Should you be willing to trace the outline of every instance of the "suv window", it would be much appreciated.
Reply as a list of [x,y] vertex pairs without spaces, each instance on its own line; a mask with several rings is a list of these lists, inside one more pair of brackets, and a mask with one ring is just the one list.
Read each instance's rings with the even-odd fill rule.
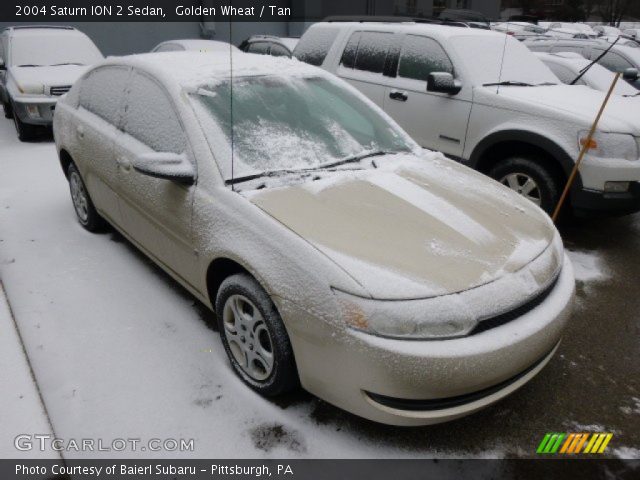
[[157,152],[163,152],[184,153],[186,146],[186,139],[180,122],[171,102],[160,85],[146,75],[139,73],[134,73],[130,86],[125,112],[124,131]]
[[102,118],[113,125],[118,126],[120,122],[119,112],[122,99],[130,72],[127,67],[111,66],[106,66],[92,71],[82,82],[79,97],[79,102],[80,106]]
[[321,28],[312,28],[304,34],[296,46],[294,52],[294,56],[298,59],[302,61],[319,67],[324,61],[339,32],[339,27],[323,27]]
[[435,72],[445,72],[454,75],[454,69],[451,61],[446,53],[439,43],[430,38],[413,35],[407,35],[403,43],[401,53],[399,64],[398,75],[401,77],[424,81],[426,81],[429,74]]
[[[629,68],[635,68],[632,64],[619,54],[609,51],[604,57],[600,59],[598,63],[609,70],[615,72],[622,72]],[[592,59],[596,60],[595,59],[605,51],[603,49],[599,49],[594,48],[592,55]]]
[[272,44],[271,48],[270,53],[273,56],[281,56],[288,57],[290,56],[290,52],[284,47],[280,45],[276,44]]
[[380,32],[362,32],[360,41],[358,47],[355,62],[355,69],[377,73],[383,73],[387,53],[393,38],[393,34]]
[[256,42],[250,44],[247,51],[250,53],[261,54],[268,54],[270,45],[268,42]]
[[361,32],[354,32],[351,36],[343,52],[340,62],[340,64],[346,68],[354,68],[357,51],[361,35]]

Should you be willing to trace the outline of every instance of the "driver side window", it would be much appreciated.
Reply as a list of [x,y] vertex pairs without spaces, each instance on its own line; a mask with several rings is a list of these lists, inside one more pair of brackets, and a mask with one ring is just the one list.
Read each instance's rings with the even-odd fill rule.
[[431,38],[413,35],[407,35],[403,43],[399,62],[398,75],[401,77],[418,80],[426,82],[429,74],[435,72],[444,72],[449,73],[455,76],[453,65],[448,56],[440,44]]
[[186,148],[186,138],[181,123],[169,98],[162,87],[149,77],[139,72],[134,72],[130,83],[124,117],[124,131],[157,152],[170,152],[179,154],[184,152]]

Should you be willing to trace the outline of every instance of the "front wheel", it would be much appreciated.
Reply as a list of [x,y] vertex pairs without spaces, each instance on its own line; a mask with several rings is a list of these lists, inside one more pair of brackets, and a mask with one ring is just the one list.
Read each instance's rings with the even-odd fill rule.
[[544,166],[543,162],[533,156],[514,156],[501,161],[489,172],[490,176],[540,207],[549,214],[553,213],[561,194],[562,185],[555,174]]
[[11,106],[12,105],[8,102],[3,102],[3,109],[5,118],[9,118],[8,119],[12,118],[13,114]]
[[73,204],[79,223],[87,230],[91,232],[101,231],[105,227],[106,223],[102,217],[98,213],[87,191],[84,183],[76,166],[72,162],[68,168],[68,180]]
[[278,312],[270,297],[254,278],[246,273],[232,275],[224,280],[219,290],[215,304],[218,324],[223,345],[235,372],[249,387],[266,396],[273,396],[290,391],[298,386],[297,370],[292,349],[288,335]]
[[[23,122],[19,117],[12,105],[10,110],[12,113],[12,115],[17,134],[20,141],[25,142],[32,140],[36,137],[37,131],[37,126],[28,124]],[[5,108],[5,117],[7,111]]]

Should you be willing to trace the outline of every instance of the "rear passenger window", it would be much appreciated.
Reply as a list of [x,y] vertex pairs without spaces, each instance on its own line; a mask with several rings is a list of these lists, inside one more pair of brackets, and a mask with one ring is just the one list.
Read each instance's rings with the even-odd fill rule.
[[354,32],[351,36],[343,52],[340,63],[346,68],[354,68],[355,62],[359,41],[361,36],[361,32]]
[[279,57],[280,56],[288,57],[290,56],[290,52],[284,47],[280,45],[276,44],[272,44],[271,48],[270,53],[273,56]]
[[254,43],[251,43],[248,48],[248,52],[250,53],[261,54],[265,54],[265,55],[269,53],[269,48],[270,44],[267,42],[258,42]]
[[120,120],[119,115],[125,88],[130,72],[126,67],[111,66],[109,67],[102,67],[92,71],[82,82],[79,97],[79,102],[80,106],[104,119],[106,121],[115,126],[119,126]]
[[363,32],[358,47],[355,62],[355,68],[359,70],[367,71],[375,73],[383,73],[387,52],[393,38],[393,34],[389,33],[375,32]]
[[125,110],[124,131],[157,152],[163,152],[184,153],[186,146],[186,139],[179,120],[173,106],[164,90],[155,81],[143,74],[134,73],[127,99],[127,105]]
[[312,28],[305,33],[297,44],[293,54],[296,58],[302,61],[319,67],[324,61],[339,32],[339,27],[323,27],[318,28]]
[[398,76],[422,81],[426,81],[429,74],[435,72],[444,72],[454,74],[453,66],[449,58],[442,47],[435,40],[425,37],[412,35],[408,35],[404,40],[400,58]]

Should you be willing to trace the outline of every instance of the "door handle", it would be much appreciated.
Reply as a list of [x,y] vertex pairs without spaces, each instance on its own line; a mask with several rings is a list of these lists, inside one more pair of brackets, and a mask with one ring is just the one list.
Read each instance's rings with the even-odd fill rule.
[[80,125],[76,127],[76,130],[77,134],[80,138],[84,138],[84,135],[85,131],[83,126]]
[[408,98],[406,92],[399,91],[395,90],[392,90],[389,94],[389,99],[405,102]]
[[130,171],[131,167],[131,163],[127,158],[123,157],[117,157],[116,160],[117,165],[125,171]]

